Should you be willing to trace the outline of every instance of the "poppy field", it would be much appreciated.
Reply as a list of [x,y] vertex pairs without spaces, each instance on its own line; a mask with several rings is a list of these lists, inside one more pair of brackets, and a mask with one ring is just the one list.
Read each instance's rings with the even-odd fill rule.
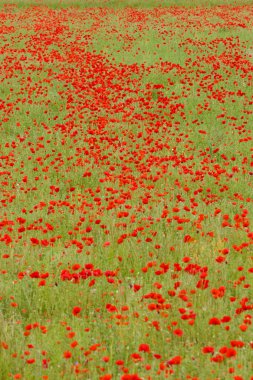
[[68,7],[68,0],[39,2],[17,0],[13,4],[0,1],[0,306],[0,379],[49,380],[95,379],[143,380],[169,379],[186,380],[252,380],[253,327],[253,138],[253,79],[253,6],[249,1],[233,2],[205,1],[161,1],[161,6],[155,6],[155,2],[126,2],[84,1]]

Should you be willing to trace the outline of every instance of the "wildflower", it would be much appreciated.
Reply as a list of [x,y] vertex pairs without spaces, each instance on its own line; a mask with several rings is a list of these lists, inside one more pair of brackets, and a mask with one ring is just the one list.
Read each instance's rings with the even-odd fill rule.
[[63,353],[63,357],[66,359],[70,359],[72,357],[72,353],[70,351],[66,351]]
[[177,365],[181,364],[182,360],[182,357],[180,356],[176,356],[172,358],[168,361],[167,362],[167,366]]
[[82,308],[77,306],[73,308],[72,313],[74,316],[79,316],[80,313],[82,309],[80,309]]
[[141,344],[140,343],[139,348],[140,353],[141,351],[144,352],[150,352],[150,346],[147,344],[143,344],[145,343]]

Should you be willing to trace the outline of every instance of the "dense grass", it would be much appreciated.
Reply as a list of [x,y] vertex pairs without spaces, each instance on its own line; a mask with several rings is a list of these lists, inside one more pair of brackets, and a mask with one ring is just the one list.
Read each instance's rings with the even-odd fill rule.
[[[49,2],[37,3],[38,7],[31,7],[33,1],[16,1],[14,7],[7,3],[1,10],[0,102],[0,195],[1,309],[0,314],[1,332],[0,379],[50,380],[61,379],[202,379],[249,379],[252,372],[252,244],[253,240],[252,83],[253,53],[252,31],[253,7],[240,0],[237,6],[217,1],[192,3],[167,1],[154,8],[154,2]],[[83,10],[72,6],[92,8]]]

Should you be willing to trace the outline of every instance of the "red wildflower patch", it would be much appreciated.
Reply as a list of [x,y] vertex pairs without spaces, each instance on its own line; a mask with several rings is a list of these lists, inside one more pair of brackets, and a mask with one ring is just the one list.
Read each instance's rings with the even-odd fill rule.
[[53,378],[142,379],[182,377],[192,380],[197,367],[203,378],[247,377],[251,370],[252,290],[252,247],[253,243],[252,184],[253,165],[252,134],[252,42],[249,37],[252,30],[253,9],[247,0],[232,3],[212,0],[212,6],[205,6],[206,0],[196,2],[200,6],[184,7],[188,1],[169,0],[139,2],[138,7],[124,7],[129,1],[94,0],[76,1],[71,6],[69,0],[37,2],[16,0],[0,5],[0,197],[1,307],[3,311],[0,367],[9,378]]

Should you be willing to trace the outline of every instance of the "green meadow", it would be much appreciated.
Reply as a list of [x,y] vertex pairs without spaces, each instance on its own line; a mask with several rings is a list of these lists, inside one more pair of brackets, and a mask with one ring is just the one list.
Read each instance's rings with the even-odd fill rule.
[[253,197],[252,96],[253,42],[252,36],[253,14],[252,1],[187,0],[109,1],[28,0],[0,1],[0,327],[0,379],[49,380],[67,379],[111,380],[154,380],[158,379],[191,380],[252,380],[252,289]]

